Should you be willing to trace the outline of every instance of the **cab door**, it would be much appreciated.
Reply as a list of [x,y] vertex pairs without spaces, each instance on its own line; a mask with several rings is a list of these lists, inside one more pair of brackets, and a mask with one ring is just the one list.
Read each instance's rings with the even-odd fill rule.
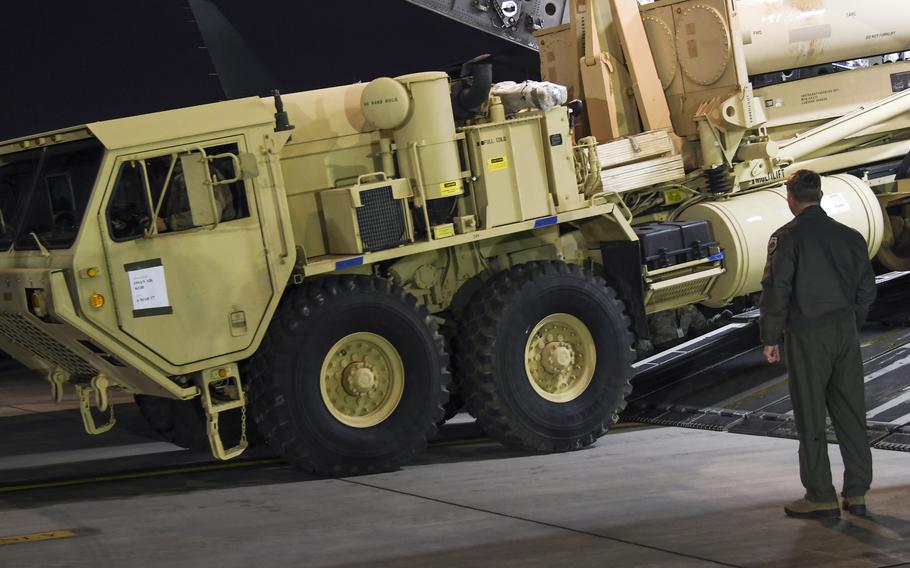
[[244,173],[241,163],[245,150],[242,136],[213,142],[122,157],[117,161],[115,181],[103,206],[101,227],[119,327],[127,334],[172,365],[180,366],[243,350],[250,345],[275,291],[268,267],[260,221],[256,209],[254,178]]

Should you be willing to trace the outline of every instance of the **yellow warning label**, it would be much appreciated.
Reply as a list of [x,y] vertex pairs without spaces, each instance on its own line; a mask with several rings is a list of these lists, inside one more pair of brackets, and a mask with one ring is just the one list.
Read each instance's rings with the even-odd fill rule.
[[682,203],[684,199],[684,193],[680,190],[668,190],[664,192],[664,200],[666,205],[673,205],[677,204]]
[[439,225],[433,227],[434,238],[439,239],[451,237],[455,235],[454,225],[450,223],[449,224]]
[[493,172],[502,170],[507,168],[508,164],[506,156],[501,156],[488,159],[488,167],[489,171]]
[[456,180],[454,181],[444,182],[439,184],[440,188],[440,194],[443,196],[448,196],[457,195],[462,193],[463,186],[461,180]]
[[59,531],[54,531],[13,536],[0,537],[0,545],[16,544],[20,543],[33,542],[74,537],[77,535],[73,532],[68,530],[61,530]]

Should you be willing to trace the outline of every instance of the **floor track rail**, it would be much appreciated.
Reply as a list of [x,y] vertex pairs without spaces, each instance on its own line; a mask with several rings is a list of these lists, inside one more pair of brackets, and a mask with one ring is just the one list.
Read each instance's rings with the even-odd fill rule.
[[[797,438],[784,365],[767,365],[762,357],[758,335],[757,312],[749,312],[723,328],[638,363],[628,406],[622,417],[626,421],[764,436]],[[890,273],[879,278],[880,298],[861,337],[865,376],[868,432],[870,445],[881,449],[910,452],[910,301],[907,273]],[[828,432],[829,441],[837,443],[830,422]]]

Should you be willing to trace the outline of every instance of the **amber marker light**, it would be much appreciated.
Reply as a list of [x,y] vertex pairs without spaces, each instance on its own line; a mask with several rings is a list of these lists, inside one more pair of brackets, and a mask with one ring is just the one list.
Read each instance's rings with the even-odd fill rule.
[[[93,278],[97,276],[98,274],[98,269],[95,267],[91,267],[86,270],[86,274],[89,278]],[[103,302],[103,297],[102,299],[102,304]]]
[[34,290],[30,297],[30,304],[32,313],[41,319],[46,316],[45,304],[43,292],[40,290]]
[[104,306],[105,300],[104,296],[98,293],[95,293],[91,295],[89,302],[92,308],[98,309]]

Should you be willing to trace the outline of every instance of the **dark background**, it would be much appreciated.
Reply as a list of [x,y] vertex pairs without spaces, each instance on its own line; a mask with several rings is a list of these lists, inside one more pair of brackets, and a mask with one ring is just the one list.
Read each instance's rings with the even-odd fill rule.
[[[221,82],[187,0],[45,0],[7,3],[0,18],[0,140],[95,121],[226,99]],[[240,72],[239,77],[248,79],[244,93],[265,95],[274,87],[289,92],[367,81],[378,76],[450,68],[483,52],[496,54],[495,80],[535,78],[539,75],[537,53],[399,0],[306,1],[276,0],[207,0],[224,15],[219,34],[233,27],[235,43],[245,44],[262,67],[254,73]],[[243,58],[229,59],[243,65]]]

